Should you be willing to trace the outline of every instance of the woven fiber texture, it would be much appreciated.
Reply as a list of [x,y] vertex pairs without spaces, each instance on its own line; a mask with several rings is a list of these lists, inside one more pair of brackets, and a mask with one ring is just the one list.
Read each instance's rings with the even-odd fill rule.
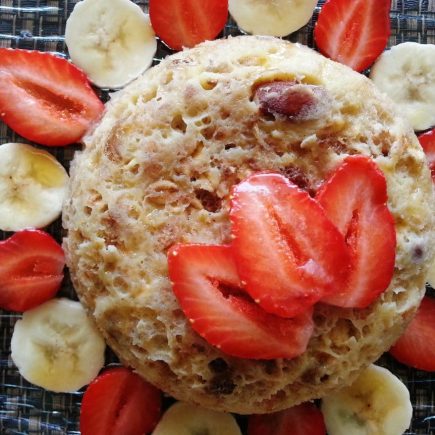
[[[21,378],[10,357],[10,342],[15,322],[20,318],[20,314],[14,314],[0,310],[0,434],[79,434],[79,417],[82,392],[67,394],[52,393],[32,385]],[[9,47],[53,52],[61,56],[68,56],[64,40],[65,23],[77,0],[0,0],[0,47]],[[406,41],[435,44],[435,0],[393,0],[391,12],[391,36],[389,42],[390,47]],[[414,409],[414,415],[411,428],[406,434],[435,434],[435,374],[428,373],[408,368],[396,362],[386,354],[379,362],[401,378],[409,388]],[[324,0],[320,0],[314,15],[309,24],[299,31],[286,38],[294,42],[301,42],[314,48],[313,27]],[[47,148],[68,170],[70,161],[78,146],[69,146],[64,148]],[[0,144],[8,142],[29,142],[17,135],[0,122]],[[67,274],[59,295],[77,299]],[[229,19],[222,36],[237,35],[241,33],[233,20]],[[46,229],[51,234],[60,242],[62,235],[61,224],[59,220]],[[154,63],[172,52],[160,42]],[[107,364],[115,363],[116,359],[108,350],[107,355]],[[149,1],[135,1],[147,12]],[[238,419],[242,428],[246,430],[246,417]],[[11,233],[0,232],[0,240],[7,238]],[[100,97],[107,100],[107,94],[103,92]],[[433,295],[433,289],[427,289]]]

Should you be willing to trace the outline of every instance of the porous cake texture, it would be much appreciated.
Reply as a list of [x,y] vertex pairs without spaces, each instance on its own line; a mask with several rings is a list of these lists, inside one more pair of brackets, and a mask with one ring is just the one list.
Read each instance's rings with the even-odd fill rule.
[[[64,209],[64,226],[68,231],[64,243],[73,282],[80,299],[119,358],[149,381],[176,398],[218,410],[242,413],[264,413],[279,410],[310,399],[320,397],[355,378],[359,370],[375,360],[398,338],[413,315],[424,293],[426,271],[433,255],[433,194],[431,180],[423,152],[411,128],[399,115],[390,101],[378,92],[367,78],[303,46],[269,37],[243,36],[205,43],[168,57],[123,90],[113,95],[102,121],[86,139],[83,151],[76,153],[71,169],[70,193]],[[317,303],[314,313],[315,328],[306,353],[292,360],[250,360],[228,356],[209,344],[193,331],[174,297],[168,277],[166,251],[176,242],[221,244],[230,242],[229,195],[231,187],[253,173],[264,170],[279,172],[312,194],[347,155],[370,155],[385,174],[389,196],[388,205],[394,217],[397,233],[397,250],[394,276],[388,290],[366,309],[344,309]],[[299,98],[300,111],[292,117],[279,115],[262,107],[259,85],[271,82],[291,82],[313,97]],[[383,258],[373,258],[374,263],[382,262]]]

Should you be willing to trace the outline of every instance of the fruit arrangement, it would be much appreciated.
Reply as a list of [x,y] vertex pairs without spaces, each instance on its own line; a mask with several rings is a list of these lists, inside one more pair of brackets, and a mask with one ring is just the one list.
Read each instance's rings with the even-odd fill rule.
[[[248,209],[255,201],[270,213],[277,213],[278,205],[268,202],[251,187],[257,183],[294,201],[291,212],[299,206],[303,192],[293,192],[290,186],[278,187],[282,181],[273,176],[254,176],[234,188],[231,220],[237,241],[231,251],[225,246],[175,245],[168,254],[171,278],[181,306],[186,298],[198,302],[186,304],[188,314],[200,335],[218,327],[203,319],[205,302],[184,285],[193,263],[193,274],[213,261],[218,267],[217,275],[236,288],[242,284],[264,312],[264,324],[279,321],[278,330],[284,334],[288,323],[296,333],[285,354],[276,354],[281,337],[274,348],[273,336],[266,336],[271,346],[259,356],[254,338],[266,330],[260,325],[252,337],[242,335],[247,331],[252,334],[252,323],[243,329],[247,317],[250,322],[251,308],[243,308],[244,316],[232,326],[243,325],[238,336],[252,342],[254,358],[292,357],[303,350],[303,343],[309,336],[309,306],[319,299],[340,306],[364,307],[386,288],[394,261],[394,232],[385,204],[386,194],[375,168],[367,169],[367,162],[358,161],[351,169],[340,168],[317,193],[316,202],[305,204],[292,219],[316,219],[327,232],[307,235],[316,241],[316,254],[329,251],[342,257],[319,255],[319,267],[331,270],[332,282],[320,281],[308,273],[302,282],[293,282],[297,300],[297,288],[309,282],[313,292],[305,306],[290,305],[294,311],[288,312],[288,294],[281,294],[282,284],[278,279],[269,300],[260,298],[256,269],[250,270],[255,254],[242,244],[249,241],[250,218],[270,222],[257,214],[262,207]],[[84,0],[70,15],[65,36],[71,58],[86,74],[62,59],[41,53],[0,49],[0,75],[4,83],[0,87],[1,119],[18,134],[29,141],[48,146],[63,146],[76,143],[101,115],[104,107],[88,81],[102,88],[116,89],[125,85],[151,65],[157,47],[154,32],[171,48],[177,50],[220,35],[227,19],[227,7],[218,1],[187,1],[182,10],[173,2],[150,1],[150,20],[129,0],[116,0],[108,14],[101,0]],[[64,261],[60,247],[44,232],[25,228],[44,228],[58,218],[68,177],[62,166],[48,152],[20,143],[0,145],[0,172],[5,181],[6,200],[0,204],[0,227],[6,240],[0,246],[1,305],[4,309],[27,312],[16,323],[11,345],[12,359],[27,380],[53,391],[76,391],[93,380],[104,363],[104,345],[90,324],[86,324],[84,312],[77,303],[60,299],[42,303],[54,295],[61,285]],[[371,2],[355,2],[354,16],[345,0],[332,0],[324,6],[314,32],[315,43],[319,51],[360,71],[370,66],[385,48],[389,34],[389,2],[376,2],[376,10],[370,7]],[[109,369],[92,383],[84,396],[81,421],[83,433],[107,433],[108,427],[152,431],[160,417],[160,394],[147,384],[140,388],[127,369]],[[402,101],[415,130],[420,131],[433,127],[434,99],[431,93],[433,49],[407,43],[383,55],[371,70],[371,78],[386,92]],[[422,370],[434,370],[432,353],[428,352],[422,357],[425,342],[431,338],[433,305],[432,299],[426,299],[410,330],[411,336],[399,341],[391,352],[400,361]],[[242,30],[254,33],[271,33],[284,36],[297,30],[309,21],[316,5],[311,2],[299,11],[294,0],[277,2],[279,7],[294,10],[290,20],[272,18],[266,29],[257,27],[259,20],[246,14],[244,1],[229,1],[230,13]],[[284,433],[292,421],[309,419],[312,425],[301,429],[299,433],[324,433],[324,423],[317,407],[307,404],[297,409],[285,411],[271,422],[261,416],[250,417],[247,428],[249,434],[266,433],[277,420],[281,426],[270,433]],[[211,424],[215,417],[227,434],[241,432],[232,416],[215,416],[180,403],[169,408],[155,430],[155,434],[170,434],[175,421]],[[391,416],[397,431],[405,430],[409,419],[408,396],[396,379],[378,368],[371,368],[365,376],[386,380],[386,391],[393,392],[391,402],[397,401],[402,420]],[[340,397],[324,401],[323,408],[331,434],[350,433],[340,421],[341,405],[348,410],[356,396],[345,390]],[[350,226],[344,211],[349,204],[371,212],[363,216],[350,237],[356,247],[351,253],[336,247],[340,242],[339,232]],[[375,191],[368,205],[356,197],[348,200],[359,176],[368,178]],[[333,266],[347,262],[353,264],[349,288],[333,295],[330,289],[342,280],[342,270]],[[433,130],[420,136],[433,173]],[[138,409],[125,398],[127,391],[135,400],[150,403],[154,410],[144,410],[141,418],[134,419]],[[406,95],[398,93],[397,68],[405,70],[410,78]],[[113,396],[114,400],[95,415],[88,409],[96,402]],[[347,38],[348,28],[359,25],[366,30],[362,38]],[[380,255],[384,260],[379,270],[373,272],[368,265],[368,258]],[[74,358],[79,358],[69,372],[81,372],[72,379],[62,379],[62,372]],[[421,95],[417,109],[405,97],[417,87]],[[65,350],[56,340],[57,334],[70,336]],[[229,344],[228,353],[247,349],[238,342]],[[364,230],[374,225],[381,226],[382,237]],[[274,231],[272,225],[265,225],[261,229],[267,236]],[[285,280],[293,276],[294,264],[289,264]],[[371,280],[366,286],[358,287],[363,275]],[[372,250],[361,252],[358,244],[370,245]],[[384,395],[381,390],[367,392],[368,396]],[[68,284],[64,282],[60,296],[69,292]],[[33,362],[39,360],[53,363],[42,367]],[[268,14],[260,5],[252,13]],[[68,162],[67,151],[61,151],[63,164]],[[409,63],[415,54],[417,59],[412,72]],[[221,346],[222,333],[218,333],[215,345]],[[244,300],[234,298],[231,303],[237,307]],[[428,82],[418,83],[422,74],[429,77]],[[122,411],[115,422],[113,415],[120,406]],[[217,304],[216,318],[225,309]],[[33,260],[33,274],[25,276]],[[29,365],[28,352],[36,355]],[[84,342],[91,343],[92,349],[81,346]],[[276,261],[285,263],[286,253]],[[297,242],[305,247],[309,244],[302,239]],[[56,226],[48,229],[59,236]],[[200,280],[201,276],[188,276],[191,280]],[[320,214],[318,201],[326,212]],[[282,110],[280,101],[273,110]],[[362,378],[359,382],[363,386],[369,382]],[[361,419],[370,423],[370,416]]]

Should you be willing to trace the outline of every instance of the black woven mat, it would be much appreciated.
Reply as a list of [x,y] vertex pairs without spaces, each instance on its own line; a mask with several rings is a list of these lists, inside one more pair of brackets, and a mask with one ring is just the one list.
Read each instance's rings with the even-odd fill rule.
[[[0,434],[79,434],[78,423],[82,392],[67,394],[51,393],[30,384],[21,378],[10,357],[10,340],[15,322],[21,316],[0,311]],[[63,56],[67,55],[63,36],[65,23],[77,0],[0,0],[0,47],[11,47],[55,52]],[[435,0],[392,0],[391,25],[392,30],[389,47],[405,41],[435,44]],[[385,355],[379,363],[389,368],[403,380],[409,388],[414,408],[414,415],[411,428],[407,434],[435,434],[435,374],[428,373],[407,368]],[[310,23],[300,31],[287,38],[314,47],[312,32],[320,7],[324,0],[320,0],[319,5]],[[77,147],[71,146],[64,148],[48,148],[67,168],[74,152]],[[28,142],[17,135],[0,122],[0,144],[13,141]],[[68,277],[64,281],[60,295],[76,299]],[[59,220],[46,229],[60,241],[63,232]],[[222,36],[241,34],[233,21],[229,20]],[[155,63],[171,52],[163,44],[159,43]],[[146,11],[148,0],[135,1]],[[108,352],[107,362],[115,361],[115,357]],[[0,231],[0,240],[11,235]],[[241,418],[241,426],[245,426],[246,418]]]

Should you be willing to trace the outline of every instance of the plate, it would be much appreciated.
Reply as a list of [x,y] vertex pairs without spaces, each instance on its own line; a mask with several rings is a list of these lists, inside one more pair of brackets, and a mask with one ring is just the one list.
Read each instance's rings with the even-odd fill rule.
[[[10,357],[10,340],[15,322],[19,319],[20,315],[0,311],[0,434],[30,434],[79,434],[79,417],[82,392],[67,394],[52,393],[32,385],[21,378]],[[78,0],[0,0],[0,47],[9,47],[53,52],[65,57],[67,51],[63,38],[66,20]],[[393,0],[391,14],[391,34],[389,47],[407,41],[435,44],[435,0]],[[391,370],[402,379],[409,388],[414,409],[414,415],[411,428],[405,434],[435,434],[435,374],[428,373],[408,368],[396,362],[385,354],[378,363]],[[313,47],[314,43],[312,34],[313,26],[324,0],[320,0],[314,15],[309,24],[286,39]],[[77,146],[71,146],[64,148],[48,148],[67,169]],[[26,142],[1,123],[0,128],[0,143],[13,142]],[[67,275],[59,295],[77,299],[68,276]],[[221,36],[237,35],[241,32],[230,18]],[[60,241],[62,237],[62,228],[59,220],[46,229]],[[160,42],[154,63],[172,52]],[[107,363],[116,363],[116,357],[108,351]],[[147,11],[149,1],[139,1],[134,1]],[[239,418],[242,428],[246,429],[246,418]],[[0,231],[0,240],[11,235]],[[108,94],[102,93],[102,98],[107,100]]]

